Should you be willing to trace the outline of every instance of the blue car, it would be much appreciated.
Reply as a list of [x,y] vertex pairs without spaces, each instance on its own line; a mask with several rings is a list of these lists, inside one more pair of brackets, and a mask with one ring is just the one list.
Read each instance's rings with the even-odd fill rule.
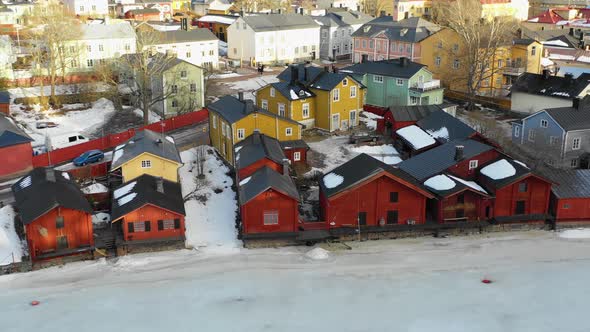
[[83,166],[87,164],[96,162],[100,161],[104,158],[104,154],[102,151],[98,150],[92,150],[85,152],[78,157],[73,160],[74,165],[77,166]]

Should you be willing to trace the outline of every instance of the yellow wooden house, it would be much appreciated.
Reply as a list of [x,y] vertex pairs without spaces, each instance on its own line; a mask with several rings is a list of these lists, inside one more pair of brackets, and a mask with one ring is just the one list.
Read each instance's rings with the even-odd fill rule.
[[209,111],[209,129],[211,144],[219,151],[220,155],[233,165],[235,164],[234,155],[234,145],[240,142],[255,132],[257,132],[276,139],[281,143],[286,142],[299,143],[304,144],[302,140],[302,125],[297,122],[286,117],[275,114],[258,107],[250,100],[244,100],[241,92],[238,98],[227,95],[222,97],[218,100],[207,107]]
[[180,156],[173,139],[160,133],[148,130],[143,130],[137,132],[130,140],[123,144],[116,147],[113,153],[113,157],[111,167],[111,172],[116,173],[120,172],[124,183],[132,180],[144,174],[148,174],[156,177],[160,177],[173,182],[178,182],[178,169],[183,165]]
[[326,69],[299,64],[290,66],[278,76],[280,82],[270,84],[258,90],[256,95],[257,99],[257,106],[274,114],[290,118],[302,124],[307,128],[319,128],[327,131],[346,130],[356,127],[359,123],[358,117],[363,108],[365,87],[351,76],[345,73],[330,72]]

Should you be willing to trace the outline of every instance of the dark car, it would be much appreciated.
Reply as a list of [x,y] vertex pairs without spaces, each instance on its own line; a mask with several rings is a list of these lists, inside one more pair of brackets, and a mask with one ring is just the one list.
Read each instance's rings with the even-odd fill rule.
[[37,122],[36,123],[36,128],[38,129],[51,128],[59,126],[56,123],[48,121],[39,121]]
[[349,143],[352,144],[356,144],[369,142],[374,143],[380,141],[381,137],[378,135],[373,135],[366,133],[364,133],[360,132],[362,133],[357,133],[350,135],[349,139]]
[[73,160],[74,165],[77,166],[83,166],[87,164],[96,162],[100,161],[104,158],[104,154],[102,151],[98,150],[92,150],[85,152],[78,157]]

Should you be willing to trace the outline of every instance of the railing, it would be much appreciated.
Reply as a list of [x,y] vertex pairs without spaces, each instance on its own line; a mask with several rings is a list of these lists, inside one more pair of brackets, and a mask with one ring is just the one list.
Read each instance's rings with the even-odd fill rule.
[[504,71],[504,74],[513,75],[519,75],[524,73],[525,72],[525,68],[523,67],[505,67],[503,71]]
[[413,88],[419,90],[423,91],[427,91],[431,90],[438,89],[441,87],[440,80],[430,80],[432,81],[424,82],[419,82],[415,84],[414,84]]

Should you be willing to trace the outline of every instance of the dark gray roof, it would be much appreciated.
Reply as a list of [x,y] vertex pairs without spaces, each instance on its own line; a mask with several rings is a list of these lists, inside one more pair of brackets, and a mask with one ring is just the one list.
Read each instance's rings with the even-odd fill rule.
[[286,158],[278,141],[275,139],[259,133],[255,132],[242,141],[235,145],[236,155],[236,168],[239,170],[249,166],[262,159],[266,158],[279,164],[282,164],[284,159]]
[[184,202],[181,190],[180,184],[162,179],[163,183],[163,192],[157,191],[157,184],[158,178],[147,174],[145,174],[131,181],[123,184],[116,189],[113,193],[118,189],[128,186],[132,187],[126,194],[122,194],[118,197],[113,196],[112,203],[111,220],[114,221],[148,204],[180,214],[185,216]]
[[244,21],[255,31],[272,31],[287,30],[319,27],[312,17],[307,15],[289,14],[260,14],[258,15],[249,15],[243,17]]
[[308,144],[303,140],[290,140],[292,141],[287,141],[279,142],[283,150],[288,149],[296,149],[301,148],[308,149],[310,148]]
[[[287,81],[288,82],[281,82],[271,83],[272,88],[273,87],[280,93],[290,101],[295,100],[303,99],[315,96],[315,94],[311,91],[301,84],[291,84]],[[292,90],[295,95],[294,97],[291,93]],[[300,93],[303,93],[303,96],[300,97]]]
[[10,101],[10,95],[8,91],[0,91],[0,103],[9,103]]
[[[496,189],[501,188],[512,183],[529,175],[532,174],[531,169],[518,162],[516,162],[510,158],[500,157],[502,158],[492,161],[487,164],[481,166],[478,178],[480,183],[490,192],[495,192]],[[515,174],[511,176],[500,179],[493,179],[482,173],[481,170],[490,165],[503,159],[507,161],[515,170]]]
[[[566,131],[590,129],[590,105],[586,104],[586,105],[580,107],[580,109],[572,107],[553,108],[544,110],[546,112]],[[586,96],[581,102],[585,101],[586,102],[590,102],[590,96]]]
[[[92,208],[76,183],[68,178],[64,177],[62,172],[54,170],[51,168],[35,168],[25,176],[12,185],[12,190],[15,197],[15,203],[22,220],[25,225],[31,223],[51,210],[57,207],[61,207],[92,213]],[[54,177],[54,180],[50,178],[52,173]]]
[[28,135],[17,126],[11,118],[9,118],[2,114],[0,114],[0,147],[10,146],[29,142],[33,141]]
[[297,68],[297,74],[298,78],[297,81],[305,85],[311,84],[325,69],[320,67],[311,66],[307,66],[304,64],[296,64],[290,66],[281,72],[277,77],[280,81],[290,82],[291,78],[292,68]]
[[407,78],[411,78],[422,69],[425,65],[410,61],[406,59],[407,63],[404,65],[401,59],[388,59],[390,60],[372,61],[368,61],[356,64],[344,68],[340,71],[349,72],[356,74],[361,74],[363,75],[368,73],[373,74],[392,77]]
[[251,113],[259,113],[278,118],[292,123],[296,125],[300,125],[299,123],[286,117],[283,117],[257,107],[251,100],[245,100],[241,101],[236,97],[229,95],[225,95],[207,106],[208,109],[218,114],[223,118],[230,123],[234,123],[247,116]]
[[[462,179],[454,175],[443,173],[442,175],[446,176],[456,184],[453,188],[446,190],[438,190],[431,187],[425,185],[426,188],[440,197],[447,197],[458,193],[467,190],[474,192],[481,195],[488,196],[487,192],[483,192],[472,187],[466,184],[469,180]],[[424,182],[428,181],[429,178],[424,181]]]
[[553,182],[552,190],[557,198],[590,198],[590,169],[567,170],[559,169],[547,168],[542,171],[542,174]]
[[367,23],[374,18],[370,16],[356,11],[331,11],[333,12],[328,12],[323,16],[315,16],[314,19],[322,25],[325,26],[337,26],[342,27]]
[[[429,115],[418,121],[416,124],[424,130],[435,137],[438,141],[445,142],[460,139],[464,139],[470,137],[477,132],[459,119],[441,110],[433,112]],[[445,130],[441,128],[446,128],[446,132],[448,132],[448,136],[444,138],[444,135],[433,135],[433,133]]]
[[[158,53],[150,58],[150,62],[148,64],[151,74],[153,75],[164,72],[182,63],[184,63],[191,66],[198,67],[198,66],[176,57],[171,57],[166,55],[162,53]],[[129,56],[135,56],[133,55],[126,55]]]
[[249,180],[241,179],[246,182],[239,186],[239,199],[240,205],[244,205],[260,194],[270,189],[275,190],[298,201],[300,200],[298,191],[292,179],[287,175],[283,175],[267,167],[262,167],[250,176]]
[[519,39],[515,39],[513,40],[513,44],[518,45],[525,45],[527,46],[535,42],[535,40],[530,38],[523,38]]
[[414,43],[418,42],[428,37],[441,30],[441,27],[433,23],[427,21],[421,18],[414,17],[395,22],[391,16],[385,16],[383,17],[379,17],[367,23],[354,32],[352,36],[355,37],[375,37],[378,35],[383,34],[390,40]]
[[[326,197],[330,197],[350,188],[367,179],[382,172],[386,172],[397,178],[422,190],[428,195],[428,190],[418,181],[402,170],[382,162],[368,155],[363,153],[332,170],[322,177],[320,181],[320,188]],[[343,177],[342,183],[332,188],[327,188],[324,182],[324,178],[332,173]]]
[[437,105],[414,105],[412,106],[390,106],[389,110],[392,114],[393,118],[397,121],[417,121],[429,115],[433,112],[442,109]]
[[187,42],[208,41],[214,41],[218,39],[209,29],[203,28],[198,28],[187,31],[181,29],[177,30],[169,31],[155,31],[156,35],[156,39],[153,44],[164,44],[183,43]]
[[545,77],[541,74],[523,73],[512,85],[511,91],[531,94],[542,95],[557,98],[571,99],[579,95],[590,83],[590,73],[583,73],[578,78],[574,79],[566,77],[556,76],[551,76]]
[[364,85],[348,73],[338,72],[336,73],[328,71],[323,68],[311,66],[307,66],[304,64],[297,64],[295,65],[291,65],[277,76],[282,82],[291,82],[291,79],[293,68],[297,68],[298,83],[304,85],[304,86],[327,91],[331,90],[346,78],[350,79],[358,83],[364,89]]
[[464,146],[464,158],[461,160],[469,159],[480,154],[494,149],[493,147],[470,139],[460,139],[458,140],[450,141],[444,144],[431,149],[417,155],[398,164],[399,168],[411,175],[418,180],[423,180],[444,171],[459,162],[454,159],[455,156],[456,146],[460,145]]
[[170,140],[159,133],[149,130],[143,130],[137,132],[132,138],[125,143],[116,147],[113,153],[113,159],[111,167],[111,170],[115,170],[125,163],[144,153],[148,153],[175,162],[182,163],[179,153],[175,144]]

